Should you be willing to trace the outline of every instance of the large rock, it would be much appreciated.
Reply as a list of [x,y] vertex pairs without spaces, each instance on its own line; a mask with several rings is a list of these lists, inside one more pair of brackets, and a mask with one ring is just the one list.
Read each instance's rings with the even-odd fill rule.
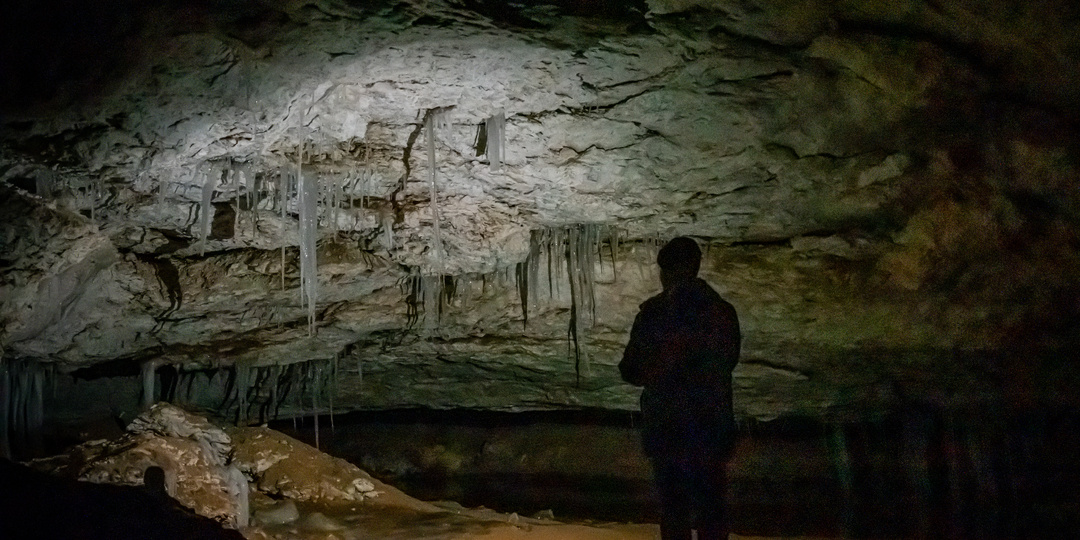
[[247,524],[247,480],[237,487],[230,472],[232,448],[228,436],[219,428],[211,424],[204,418],[193,415],[169,404],[159,403],[131,423],[127,434],[118,439],[92,441],[73,448],[63,455],[35,462],[35,468],[51,471],[79,480],[93,483],[138,486],[144,484],[144,476],[149,467],[159,467],[164,471],[166,493],[196,513],[234,528]]
[[344,460],[327,455],[310,446],[278,432],[265,428],[237,428],[232,431],[236,445],[234,463],[244,472],[251,476],[259,490],[276,498],[284,497],[292,500],[324,503],[361,502],[379,495],[370,475]]

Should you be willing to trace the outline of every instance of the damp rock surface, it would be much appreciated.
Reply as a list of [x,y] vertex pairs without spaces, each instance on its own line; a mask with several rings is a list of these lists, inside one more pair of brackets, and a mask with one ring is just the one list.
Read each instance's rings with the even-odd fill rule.
[[141,486],[148,467],[159,467],[164,471],[166,494],[197,514],[233,527],[246,522],[245,509],[231,488],[227,466],[232,447],[225,432],[201,417],[164,403],[158,403],[149,411],[132,422],[127,433],[118,439],[91,441],[72,448],[64,454],[32,462],[35,468],[89,483]]
[[[439,506],[420,501],[371,478],[361,470],[280,433],[264,428],[231,429],[230,466],[236,466],[253,477],[251,498],[252,523],[238,528],[248,539],[415,538],[467,540],[473,538],[652,538],[656,526],[608,524],[589,527],[504,514],[481,508]],[[160,496],[139,488],[142,471],[151,464],[166,470],[166,491],[187,510],[200,526],[211,527],[215,521],[236,528],[236,516],[225,514],[236,510],[221,499],[230,493],[224,481],[213,478],[226,475],[220,466],[209,466],[199,444],[193,440],[147,432],[131,433],[114,440],[103,440],[73,448],[66,453],[32,462],[33,469],[20,470],[16,464],[4,461],[0,470],[7,480],[2,489],[21,487],[27,516],[46,516],[48,499],[35,495],[50,490],[64,502],[61,477],[81,477],[77,488],[95,494],[71,503],[84,517],[103,515],[111,499],[121,493],[120,486],[130,486],[131,494],[145,498]],[[31,536],[54,530],[53,524],[24,521],[13,515],[0,526]],[[205,418],[183,411],[161,414],[161,404],[152,416],[184,417],[193,420],[184,429],[192,433],[211,424]],[[218,528],[218,537],[204,531],[198,538],[239,537],[238,533]],[[12,507],[16,492],[3,491],[6,511]],[[166,520],[149,515],[150,523],[167,524]],[[128,538],[125,532],[114,532],[116,538]],[[175,525],[180,532],[191,528]],[[111,519],[122,521],[119,513]]]
[[254,428],[237,428],[232,431],[235,439],[234,463],[243,471],[252,477],[259,490],[271,495],[300,501],[323,502],[359,502],[380,496],[369,475],[352,464],[325,454],[305,444],[273,430]]
[[[340,361],[337,410],[418,407],[519,410],[591,407],[634,409],[638,392],[614,372],[638,304],[660,288],[653,266],[657,244],[677,235],[693,235],[705,249],[704,277],[736,306],[743,326],[743,364],[735,371],[737,415],[758,420],[805,414],[827,418],[866,417],[914,402],[969,407],[998,402],[1075,406],[1076,367],[1058,360],[1078,346],[1077,116],[1080,112],[1075,6],[1062,0],[1020,6],[1003,0],[866,2],[708,0],[539,4],[452,1],[344,2],[317,0],[270,5],[181,2],[164,6],[94,1],[69,9],[31,8],[11,13],[0,54],[12,71],[0,87],[0,346],[6,359],[55,365],[62,374],[96,367],[125,373],[152,360],[187,373]],[[570,234],[599,227],[615,232],[571,247]],[[533,240],[546,233],[563,234],[553,256]],[[242,390],[270,394],[252,377]],[[11,395],[32,392],[15,381]]]

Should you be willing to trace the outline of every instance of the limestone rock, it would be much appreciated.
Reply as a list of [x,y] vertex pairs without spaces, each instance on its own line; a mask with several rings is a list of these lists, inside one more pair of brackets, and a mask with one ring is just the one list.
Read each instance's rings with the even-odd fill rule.
[[264,428],[237,428],[231,431],[235,446],[234,463],[253,478],[259,490],[266,493],[300,501],[332,502],[337,501],[360,501],[378,496],[371,478],[368,474],[346,461],[326,455],[312,447],[278,432]]
[[216,465],[223,466],[229,461],[229,455],[232,450],[230,438],[225,431],[209,422],[206,418],[195,415],[168,403],[160,402],[155,404],[146,412],[135,418],[127,427],[127,431],[134,434],[154,434],[166,437],[192,440],[202,447],[206,458]]
[[132,424],[136,426],[122,437],[111,441],[94,441],[75,447],[65,456],[38,463],[38,467],[58,470],[71,477],[89,482],[128,485],[143,485],[143,475],[148,467],[155,466],[164,469],[166,490],[169,495],[198,514],[232,527],[247,523],[237,495],[230,492],[229,474],[222,459],[231,451],[224,433],[206,420],[166,404],[159,404]]

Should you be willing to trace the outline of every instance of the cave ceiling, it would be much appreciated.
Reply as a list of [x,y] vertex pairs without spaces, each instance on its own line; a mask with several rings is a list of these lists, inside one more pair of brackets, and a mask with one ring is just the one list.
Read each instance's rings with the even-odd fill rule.
[[635,408],[636,395],[615,370],[638,304],[660,288],[653,264],[658,243],[680,234],[695,237],[705,250],[703,276],[738,308],[743,330],[743,358],[735,374],[737,412],[744,417],[838,414],[912,400],[974,404],[1009,391],[1018,376],[1052,399],[1063,399],[1039,377],[1059,377],[1060,354],[1076,344],[1079,193],[1076,187],[1080,54],[1077,8],[1066,2],[677,0],[577,2],[295,0],[286,2],[50,3],[14,12],[4,39],[3,123],[0,127],[0,339],[4,361],[41,361],[65,372],[105,365],[262,366],[332,360],[352,368],[341,370],[339,407]]

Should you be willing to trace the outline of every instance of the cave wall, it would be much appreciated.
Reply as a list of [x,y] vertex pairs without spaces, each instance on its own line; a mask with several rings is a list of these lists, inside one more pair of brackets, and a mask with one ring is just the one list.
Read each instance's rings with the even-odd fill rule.
[[[6,98],[0,136],[0,329],[5,381],[17,388],[21,366],[36,362],[58,373],[137,375],[143,369],[232,370],[250,385],[279,365],[324,366],[339,409],[409,407],[520,409],[569,407],[636,408],[636,390],[620,382],[615,369],[638,303],[660,289],[652,263],[659,243],[678,234],[695,236],[705,249],[704,277],[739,309],[744,335],[743,360],[735,374],[737,414],[745,418],[861,416],[909,402],[977,407],[988,402],[1074,404],[1072,351],[1080,308],[1076,178],[1077,56],[1074,8],[1062,3],[962,2],[688,1],[507,3],[477,2],[313,2],[71,6],[63,1],[14,13],[8,23],[27,27],[5,36]],[[301,200],[281,192],[299,173],[320,185],[314,333],[301,297]],[[596,300],[594,317],[584,295],[570,295],[568,275],[586,278]],[[559,234],[550,291],[543,239]],[[583,322],[576,356],[568,333],[572,306]],[[505,156],[491,155],[503,114]],[[585,250],[567,260],[569,236],[579,234]],[[524,310],[522,288],[533,293]]]

